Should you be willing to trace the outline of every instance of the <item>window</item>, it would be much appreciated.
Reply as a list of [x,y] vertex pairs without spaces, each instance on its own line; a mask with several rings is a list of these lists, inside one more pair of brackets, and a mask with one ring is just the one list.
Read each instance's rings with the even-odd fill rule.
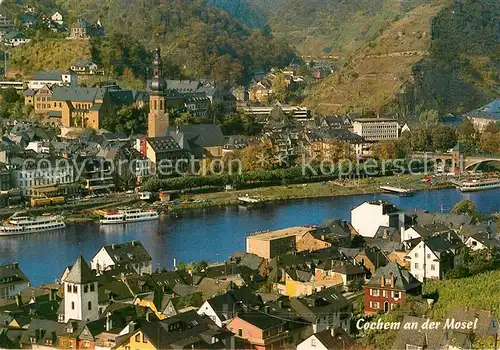
[[94,292],[95,288],[94,283],[90,284],[90,292]]
[[88,304],[88,310],[91,310],[92,308],[91,301],[89,301]]
[[84,349],[85,348],[89,348],[90,346],[90,342],[88,341],[84,341],[83,344]]
[[388,295],[387,291],[385,290],[383,290],[383,297],[387,297]]
[[241,337],[242,337],[242,330],[240,327],[238,330],[238,336]]
[[472,241],[472,246],[477,246],[477,241]]
[[394,298],[397,299],[400,297],[399,291],[394,291]]
[[415,253],[415,258],[418,258],[418,252]]
[[74,302],[71,302],[71,309],[74,310],[75,309],[75,305]]
[[419,268],[419,264],[417,263],[414,264],[415,269],[418,269]]
[[379,290],[377,289],[373,289],[371,290],[372,292],[372,294],[370,295],[375,296],[379,296]]
[[435,265],[433,264],[431,264],[431,271],[435,271]]
[[75,285],[73,285],[73,293],[77,293],[78,291],[78,287]]
[[140,342],[141,340],[141,334],[139,333],[135,335],[135,340],[136,342]]
[[142,337],[142,341],[143,343],[147,343],[148,342],[145,336],[144,335],[143,333]]
[[312,347],[316,347],[316,339],[315,338],[311,338],[311,345]]
[[429,252],[427,255],[427,259],[430,259],[431,258],[431,254]]
[[370,302],[370,307],[373,309],[378,309],[379,307],[379,302],[372,302],[374,301]]
[[70,293],[71,293],[72,289],[70,284],[68,284],[67,287],[67,292]]
[[88,285],[84,285],[84,293],[87,293],[88,291]]

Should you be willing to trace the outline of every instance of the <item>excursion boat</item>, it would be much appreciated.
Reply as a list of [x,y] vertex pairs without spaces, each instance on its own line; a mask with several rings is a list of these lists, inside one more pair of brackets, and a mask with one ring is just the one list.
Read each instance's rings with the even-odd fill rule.
[[119,224],[137,222],[144,221],[155,220],[159,219],[159,213],[155,210],[130,209],[132,210],[119,210],[115,212],[108,212],[104,214],[102,219],[100,219],[100,224]]
[[39,216],[35,217],[29,216],[21,216],[20,213],[16,213],[0,225],[0,236],[13,235],[18,235],[39,232],[44,232],[63,229],[67,226],[60,216]]
[[500,179],[483,179],[479,180],[474,180],[463,182],[459,187],[462,192],[468,192],[484,190],[499,188],[500,188]]

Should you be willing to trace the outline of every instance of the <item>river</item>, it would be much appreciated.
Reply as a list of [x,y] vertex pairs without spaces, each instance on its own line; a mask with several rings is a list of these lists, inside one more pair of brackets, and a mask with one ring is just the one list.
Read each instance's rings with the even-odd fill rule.
[[482,213],[500,212],[500,189],[473,193],[462,193],[455,189],[438,190],[417,192],[413,197],[399,197],[387,194],[363,195],[299,200],[265,205],[261,208],[247,209],[236,206],[231,206],[224,208],[196,210],[185,212],[178,216],[164,216],[160,221],[101,227],[96,223],[90,223],[69,225],[66,230],[47,233],[38,233],[22,236],[0,237],[0,265],[15,262],[19,262],[21,268],[31,280],[33,285],[51,282],[60,277],[64,269],[73,263],[80,251],[88,262],[103,245],[134,240],[140,240],[152,256],[154,266],[172,268],[174,258],[178,261],[195,261],[204,259],[212,262],[224,260],[236,251],[245,251],[245,236],[255,231],[282,228],[296,225],[319,224],[328,219],[337,219],[350,220],[350,209],[367,200],[386,199],[403,209],[415,208],[432,211],[449,211],[454,204],[462,199],[471,199]]

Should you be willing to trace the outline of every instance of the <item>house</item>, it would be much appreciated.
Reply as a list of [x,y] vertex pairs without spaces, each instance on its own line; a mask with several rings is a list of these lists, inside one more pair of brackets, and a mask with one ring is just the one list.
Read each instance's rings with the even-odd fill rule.
[[400,228],[400,227],[404,226],[404,212],[403,212],[392,204],[386,201],[380,201],[365,202],[356,207],[351,210],[351,221],[352,225],[359,235],[366,237],[374,237],[376,234],[380,226]]
[[300,226],[298,227],[292,227],[274,231],[259,233],[252,235],[246,237],[246,252],[254,254],[269,260],[279,255],[296,251],[297,247],[297,242],[307,233],[312,231],[313,229],[309,227]]
[[[79,83],[76,75],[72,72],[46,71],[39,71],[33,75],[32,79],[28,81],[28,89],[38,90],[46,86],[50,88],[54,85],[63,86],[75,86]],[[51,102],[48,99],[47,102]]]
[[222,157],[222,150],[225,144],[225,139],[219,126],[211,124],[200,124],[196,125],[181,125],[168,127],[165,135],[173,138],[183,150],[187,151],[197,159],[210,159]]
[[402,242],[418,238],[427,238],[432,236],[436,234],[448,232],[452,229],[443,223],[439,222],[434,223],[424,224],[418,224],[408,228],[404,230],[403,234],[401,238]]
[[469,236],[465,242],[466,246],[473,250],[490,249],[497,248],[495,249],[500,249],[500,239],[492,233],[488,232],[479,232],[470,236]]
[[70,26],[70,34],[68,39],[73,40],[88,40],[92,37],[96,37],[101,36],[105,33],[99,21],[94,25],[89,24],[86,20],[80,18]]
[[60,117],[62,126],[67,128],[71,127],[101,129],[102,120],[115,114],[115,107],[107,88],[101,88],[75,87],[57,86],[53,88],[53,95],[50,110],[51,113],[57,113]]
[[205,349],[209,348],[228,349],[234,349],[234,338],[231,332],[220,328],[208,318],[200,316],[194,311],[190,311],[161,320],[151,320],[147,315],[147,320],[137,325],[129,332],[118,337],[117,336],[115,349],[119,350],[138,349],[158,350],[172,348]]
[[409,270],[410,268],[410,261],[406,259],[407,253],[406,251],[402,250],[393,250],[387,257],[389,261],[398,263],[401,266]]
[[307,321],[312,323],[313,333],[317,333],[327,329],[340,327],[350,334],[350,319],[352,307],[352,302],[348,300],[333,288],[328,288],[305,297],[290,298],[290,304],[292,309],[300,316]]
[[254,308],[262,305],[262,299],[258,296],[252,293],[252,291],[248,288],[244,287],[232,290],[224,294],[216,296],[205,301],[197,311],[198,314],[207,316],[220,327],[222,327],[230,321],[235,316],[237,312],[241,312],[245,308]]
[[3,39],[4,43],[4,45],[14,47],[24,44],[28,43],[32,40],[28,38],[24,35],[24,34],[18,31],[13,30],[4,35]]
[[[498,320],[492,311],[469,308],[470,307],[453,307],[447,315],[447,319],[452,319],[458,322],[463,322],[467,323],[472,322],[475,326],[471,334],[466,329],[467,335],[472,343],[487,339],[488,338],[493,338],[500,335],[500,325]],[[457,338],[455,333],[447,338]],[[456,333],[460,333],[460,329],[453,332]]]
[[[53,91],[50,85],[44,85],[38,89],[29,89],[24,92],[25,98],[25,105],[32,105],[33,107],[34,113],[38,115],[50,113],[52,101]],[[38,86],[38,83],[35,84]]]
[[310,336],[297,345],[296,350],[323,350],[346,349],[344,350],[353,349],[360,349],[362,345],[357,342],[346,332],[340,327],[332,328],[324,330]]
[[150,174],[151,173],[155,173],[159,176],[165,176],[173,174],[175,170],[179,173],[183,173],[187,170],[188,164],[187,165],[188,152],[182,149],[172,136],[164,136],[162,137],[150,137],[139,140],[140,144],[141,152],[148,159],[151,164],[148,164]]
[[18,16],[19,23],[22,24],[20,25],[28,29],[31,28],[35,27],[37,25],[38,21],[33,15],[25,14]]
[[417,295],[421,294],[422,283],[417,280],[410,272],[394,262],[389,262],[388,264],[377,269],[368,283],[364,287],[364,306],[365,314],[369,315],[374,314],[382,310],[385,312],[392,310],[394,306],[403,302],[408,294]]
[[458,236],[453,231],[448,231],[430,237],[426,239],[422,239],[419,243],[414,246],[405,258],[410,261],[411,267],[410,271],[415,278],[421,282],[425,279],[443,279],[445,272],[455,267],[455,257],[459,254],[460,250],[464,245]]
[[66,326],[65,324],[50,320],[40,319],[33,318],[28,327],[21,337],[20,342],[23,348],[42,349],[53,349],[59,347],[59,337],[66,332]]
[[64,324],[65,328],[65,332],[59,335],[58,340],[59,348],[68,349],[76,348],[77,349],[83,349],[94,348],[95,344],[95,339],[89,329],[91,325],[88,321],[76,320],[70,319]]
[[[441,349],[443,345],[444,330],[440,328],[421,327],[429,320],[427,318],[423,318],[411,316],[405,316],[401,323],[392,347],[393,350],[410,349]],[[413,326],[417,326],[414,329]]]
[[297,269],[285,269],[285,287],[284,291],[279,288],[279,284],[275,284],[276,289],[282,294],[291,297],[298,297],[312,294],[320,291],[326,288],[335,288],[335,290],[342,290],[344,284],[340,276],[335,276],[338,278],[328,278],[317,280],[313,273]]
[[315,269],[315,276],[317,280],[337,280],[340,278],[344,286],[344,288],[348,288],[350,284],[354,281],[359,280],[364,280],[366,276],[366,270],[362,267],[342,260],[334,259],[328,259],[318,264]]
[[260,276],[266,276],[267,274],[267,261],[266,259],[255,254],[248,253],[244,253],[238,260],[237,258],[237,264],[240,266],[244,266],[248,268],[252,271],[257,271]]
[[56,11],[56,12],[52,14],[51,19],[51,21],[61,26],[64,24],[64,20],[62,15],[61,13]]
[[265,350],[269,349],[284,348],[290,336],[288,329],[288,322],[284,319],[273,317],[269,312],[261,311],[248,311],[236,315],[226,326],[238,339],[246,341],[251,349]]
[[80,59],[76,61],[70,66],[70,70],[74,72],[79,75],[94,75],[103,73],[102,70],[99,70],[97,65],[92,61],[88,59]]
[[130,266],[138,275],[148,274],[152,274],[152,259],[151,257],[144,247],[141,242],[137,241],[128,242],[119,244],[113,244],[102,247],[99,251],[90,261],[91,268],[99,274],[105,271],[114,269],[126,265]]
[[14,263],[0,266],[0,300],[5,299],[12,299],[18,294],[30,286],[30,281],[19,267],[19,263]]
[[386,265],[389,261],[387,257],[379,248],[375,246],[376,247],[367,247],[362,250],[357,254],[355,255],[354,260],[357,264],[363,266],[373,275],[377,269]]
[[466,117],[471,120],[477,128],[481,131],[488,126],[491,122],[495,122],[500,120],[500,99],[497,99],[484,106],[472,111],[465,114]]
[[364,138],[365,140],[373,142],[387,140],[393,140],[398,139],[399,135],[399,124],[397,120],[388,118],[356,118],[353,123],[353,132]]

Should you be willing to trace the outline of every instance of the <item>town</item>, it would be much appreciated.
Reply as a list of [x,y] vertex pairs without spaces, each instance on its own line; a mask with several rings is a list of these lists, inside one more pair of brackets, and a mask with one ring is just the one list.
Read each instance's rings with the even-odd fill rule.
[[[484,275],[482,283],[498,282],[500,240],[496,233],[496,221],[476,213],[462,214],[469,204],[459,202],[450,214],[434,214],[414,210],[403,211],[387,201],[363,202],[351,211],[351,221],[333,220],[322,226],[293,227],[247,235],[245,252],[237,252],[223,262],[209,264],[204,261],[186,264],[179,262],[173,271],[154,269],[154,262],[140,241],[105,245],[87,260],[81,255],[57,277],[56,283],[33,286],[17,262],[1,266],[0,332],[2,348],[166,349],[175,347],[242,349],[255,348],[344,349],[373,348],[362,336],[371,330],[394,330],[394,335],[382,334],[385,348],[397,349],[420,345],[424,338],[431,349],[452,346],[458,349],[467,349],[478,344],[493,348],[498,336],[498,288],[489,295],[491,304],[482,299],[459,301],[453,296],[429,293],[428,285],[440,280],[461,281],[455,288],[474,291],[478,286],[467,277],[494,270],[493,276]],[[380,323],[386,315],[395,314],[399,327],[386,327]],[[431,315],[441,306],[443,321],[430,322],[424,315]],[[418,337],[414,333],[414,325],[418,325]],[[406,307],[414,312],[403,312]]]
[[485,1],[436,0],[351,2],[260,0],[132,1],[2,0],[0,8],[0,349],[257,349],[407,349],[498,349],[500,330],[500,199],[500,106],[498,38],[498,3]]

